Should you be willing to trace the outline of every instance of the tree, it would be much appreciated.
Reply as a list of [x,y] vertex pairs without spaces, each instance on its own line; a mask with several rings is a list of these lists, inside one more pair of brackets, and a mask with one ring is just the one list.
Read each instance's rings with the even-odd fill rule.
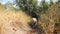
[[21,9],[33,17],[35,17],[39,14],[37,14],[38,10],[38,7],[37,0],[16,0],[18,5],[20,8]]
[[50,6],[47,1],[46,3],[45,0],[42,0],[41,3],[41,9],[44,14],[48,9]]
[[[46,0],[41,0],[40,4],[41,3],[40,5],[42,6],[39,6],[37,0],[16,0],[16,2],[21,10],[25,11],[27,14],[33,17],[40,18],[39,17],[41,13],[45,13],[48,9],[50,6],[47,2],[44,1]],[[36,17],[36,16],[37,16],[38,17]]]
[[20,9],[24,10],[25,11],[32,11],[33,9],[33,7],[34,9],[36,5],[36,1],[34,0],[16,0],[18,5],[19,5]]
[[60,2],[60,0],[57,1]]
[[53,0],[50,0],[50,5],[54,4],[53,3]]

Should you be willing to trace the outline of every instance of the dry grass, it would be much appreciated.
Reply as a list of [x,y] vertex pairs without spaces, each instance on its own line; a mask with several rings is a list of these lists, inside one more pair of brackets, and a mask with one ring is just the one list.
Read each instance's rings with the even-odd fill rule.
[[[9,34],[10,33],[10,34],[26,34],[26,32],[25,31],[22,32],[22,30],[19,27],[21,27],[28,31],[32,29],[28,26],[28,23],[32,21],[32,18],[25,13],[21,11],[17,11],[17,10],[10,10],[9,8],[8,10],[5,9],[5,10],[3,6],[0,6],[0,34]],[[46,13],[42,14],[40,16],[41,19],[40,18],[39,25],[40,25],[39,27],[42,26],[43,27],[43,29],[45,31],[46,34],[54,34],[53,32],[54,32],[55,23],[59,23],[60,22],[60,8],[59,7],[60,7],[60,4],[53,4],[49,10]],[[16,26],[18,26],[16,27]],[[16,28],[14,29],[14,28]],[[15,26],[15,27],[14,26]],[[13,27],[14,27],[14,28]],[[18,28],[18,29],[17,28]],[[59,30],[59,29],[58,29]],[[14,30],[14,31],[13,31]],[[17,30],[17,31],[16,30]],[[15,31],[16,31],[16,32]],[[24,32],[24,33],[23,33]]]
[[[0,5],[0,34],[12,34],[13,32],[16,34],[19,34],[19,32],[22,34],[24,33],[25,34],[24,32],[22,33],[22,31],[20,32],[18,27],[21,27],[27,30],[30,30],[31,28],[28,26],[28,23],[32,21],[32,18],[25,13],[21,11],[17,11],[17,10],[10,10],[9,8],[7,11],[2,5]],[[12,31],[11,28],[16,31],[15,29],[17,29],[17,32]],[[13,26],[15,26],[14,28],[15,28],[15,29],[13,29]],[[13,26],[10,25],[13,24]],[[18,26],[16,27],[16,25]],[[18,28],[18,29],[17,28]]]
[[44,14],[41,14],[41,18],[39,22],[43,28],[43,30],[44,30],[46,34],[53,34],[54,30],[55,25],[54,27],[55,23],[59,23],[60,21],[60,8],[57,7],[60,7],[60,3],[58,4],[53,4],[49,10]]

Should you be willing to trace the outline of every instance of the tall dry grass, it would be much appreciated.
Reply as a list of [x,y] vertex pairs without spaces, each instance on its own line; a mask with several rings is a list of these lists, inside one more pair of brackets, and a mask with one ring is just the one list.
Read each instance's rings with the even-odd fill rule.
[[40,15],[40,19],[39,22],[41,26],[42,26],[44,31],[45,31],[46,34],[55,34],[53,33],[54,31],[55,23],[60,23],[60,3],[58,4],[53,4],[49,10],[45,13]]
[[[23,11],[19,10],[18,11],[16,10],[9,9],[8,10],[4,8],[4,6],[3,5],[0,5],[0,34],[14,34],[15,33],[15,34],[20,34],[21,33],[21,34],[26,34],[24,32],[22,33],[22,31],[21,32],[19,31],[19,28],[18,27],[21,27],[27,30],[27,31],[31,30],[31,28],[29,27],[28,23],[32,21],[32,18],[25,13]],[[17,30],[17,32],[15,32],[10,29],[13,28],[13,26],[14,26],[14,28],[18,28]],[[16,31],[15,29],[12,29]],[[11,24],[13,24],[13,26]],[[15,26],[14,25],[15,25]],[[17,26],[17,27],[16,27]],[[20,33],[19,33],[20,32]]]

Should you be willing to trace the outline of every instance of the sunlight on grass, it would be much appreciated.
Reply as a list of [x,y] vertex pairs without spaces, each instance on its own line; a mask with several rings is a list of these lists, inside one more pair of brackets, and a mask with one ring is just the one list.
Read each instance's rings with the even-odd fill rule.
[[[29,30],[28,23],[32,21],[32,18],[22,11],[20,10],[16,11],[18,10],[9,10],[11,9],[6,10],[1,4],[0,7],[0,34],[3,34],[6,32],[4,30],[6,29],[3,29],[10,24],[10,23],[14,23],[14,22],[18,24],[20,26],[18,27],[23,27],[24,29],[24,27],[28,30]],[[7,24],[8,24],[8,25],[7,25]],[[4,32],[4,33],[3,33],[3,32]]]

